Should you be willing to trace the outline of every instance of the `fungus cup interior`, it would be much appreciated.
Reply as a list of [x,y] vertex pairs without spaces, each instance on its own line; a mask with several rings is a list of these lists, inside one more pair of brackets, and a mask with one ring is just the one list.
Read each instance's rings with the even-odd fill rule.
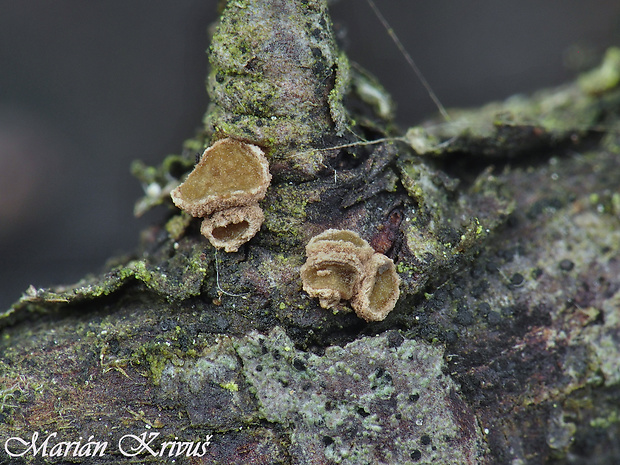
[[374,283],[371,289],[369,297],[369,306],[371,310],[380,310],[384,308],[393,297],[395,290],[398,286],[398,284],[394,278],[393,273],[390,273],[390,267],[387,263],[382,265],[378,268],[374,277]]
[[400,280],[392,260],[381,254],[375,253],[368,264],[366,274],[362,281],[360,291],[354,297],[352,304],[354,309],[359,316],[367,321],[383,321],[393,308],[399,297],[399,288]]
[[358,271],[354,266],[343,263],[321,263],[320,266],[310,268],[307,278],[307,282],[315,289],[330,289],[339,292],[341,299],[350,299],[353,294],[355,285],[358,280]]
[[180,187],[180,192],[185,201],[192,202],[199,201],[210,196],[216,196],[225,197],[240,191],[251,191],[260,187],[263,182],[263,169],[260,161],[249,146],[234,140],[226,139],[215,144],[206,151],[199,163]]
[[242,236],[248,229],[250,225],[247,221],[243,220],[238,223],[231,223],[227,225],[219,227],[214,228],[211,234],[216,239],[222,241],[231,241],[236,239]]

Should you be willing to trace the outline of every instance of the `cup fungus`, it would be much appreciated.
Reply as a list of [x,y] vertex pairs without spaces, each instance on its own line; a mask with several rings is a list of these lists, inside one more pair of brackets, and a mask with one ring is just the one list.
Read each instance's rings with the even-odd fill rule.
[[363,264],[356,256],[341,250],[331,250],[333,251],[315,253],[307,252],[308,259],[301,269],[303,288],[311,297],[318,297],[320,304],[323,308],[330,308],[335,306],[342,300],[348,300],[352,298],[360,283],[362,276]]
[[195,217],[203,217],[216,211],[220,211],[228,208],[242,206],[257,202],[263,199],[271,180],[268,162],[262,150],[257,146],[229,138],[218,141],[206,149],[199,162],[188,176],[185,182],[171,192],[172,200],[176,206],[186,211]]
[[395,269],[393,261],[385,255],[376,252],[371,258],[366,267],[366,274],[362,280],[359,290],[353,297],[352,302],[352,306],[358,316],[367,321],[382,321],[394,307],[399,297],[399,287],[400,279]]
[[262,209],[256,204],[243,207],[236,207],[217,212],[210,217],[205,218],[201,225],[201,232],[216,248],[223,248],[227,252],[236,252],[241,245],[248,241],[258,232],[264,219],[264,215]]
[[306,247],[306,251],[309,257],[312,255],[316,255],[322,252],[328,252],[336,250],[357,256],[361,262],[366,262],[372,255],[374,251],[370,245],[355,232],[347,230],[328,229],[314,237],[309,241]]
[[318,297],[322,308],[333,308],[342,300],[351,300],[353,308],[359,317],[369,321],[382,321],[394,307],[399,297],[399,278],[392,260],[384,255],[373,251],[369,244],[353,231],[330,229],[312,238],[306,246],[307,261],[301,268],[301,276],[304,290],[312,297]]
[[217,248],[224,248],[226,252],[238,251],[239,246],[251,239],[260,228],[264,218],[263,213],[257,203],[264,198],[271,179],[268,162],[261,148],[232,138],[227,138],[218,141],[206,149],[197,165],[184,182],[170,193],[175,205],[195,217],[204,217],[200,232]]

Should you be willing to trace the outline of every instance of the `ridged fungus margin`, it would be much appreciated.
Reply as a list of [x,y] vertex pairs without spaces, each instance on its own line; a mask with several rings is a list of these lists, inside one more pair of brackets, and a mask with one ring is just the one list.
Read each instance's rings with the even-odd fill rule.
[[383,254],[375,252],[366,241],[353,231],[329,229],[311,239],[306,247],[307,260],[300,270],[304,290],[312,297],[319,298],[320,305],[324,308],[333,308],[342,300],[350,300],[353,308],[358,316],[367,321],[383,321],[394,307],[399,297],[399,288],[400,280],[392,260]]
[[204,219],[201,225],[201,233],[210,241],[212,245],[218,248],[223,248],[227,252],[237,252],[239,247],[251,239],[259,230],[264,220],[264,214],[261,208],[256,203],[251,205],[242,207],[235,207],[222,211],[216,212],[211,216]]

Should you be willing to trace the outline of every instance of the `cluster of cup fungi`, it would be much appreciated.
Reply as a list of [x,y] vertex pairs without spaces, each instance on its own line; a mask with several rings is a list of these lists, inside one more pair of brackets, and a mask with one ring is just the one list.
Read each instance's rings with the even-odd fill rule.
[[227,252],[237,252],[239,247],[251,239],[259,230],[264,220],[264,214],[258,203],[265,195],[271,181],[268,162],[262,149],[257,146],[229,138],[218,141],[205,150],[200,160],[184,182],[170,193],[175,205],[193,216],[202,218],[201,233],[217,248],[222,248]]
[[393,262],[389,257],[377,252],[355,232],[347,230],[328,229],[310,240],[306,247],[307,261],[301,268],[301,276],[304,290],[312,297],[318,297],[320,305],[324,308],[333,308],[342,300],[349,300],[357,315],[367,321],[382,321],[394,307],[399,297],[399,285],[400,281]]
[[[260,147],[231,138],[226,138],[216,142],[205,151],[200,160],[184,182],[170,193],[175,205],[195,217],[203,218],[200,232],[217,248],[222,248],[227,252],[235,252],[258,232],[264,220],[264,214],[258,202],[264,198],[271,181],[268,161]],[[318,298],[322,308],[334,308],[343,300],[349,300],[357,315],[367,321],[382,321],[394,307],[399,297],[399,278],[393,262],[389,257],[377,252],[355,232],[346,230],[328,229],[310,240],[306,247],[307,260],[300,270],[303,288],[311,297]]]

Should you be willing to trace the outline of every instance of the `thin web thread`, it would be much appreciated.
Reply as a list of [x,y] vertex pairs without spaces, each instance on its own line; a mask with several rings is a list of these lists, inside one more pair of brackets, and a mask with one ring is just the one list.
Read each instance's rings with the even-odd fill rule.
[[409,65],[413,70],[416,75],[437,107],[442,116],[446,121],[450,121],[450,118],[446,110],[419,69],[410,55],[407,51],[386,19],[382,14],[376,5],[373,0],[367,0],[367,2],[373,10],[375,14],[393,41],[405,58]]
[[240,294],[236,294],[228,292],[223,289],[220,284],[219,277],[219,260],[217,250],[217,248],[214,253],[215,253],[215,257],[216,279],[216,284],[217,288],[222,294],[233,297],[240,297],[244,299],[248,299],[247,298],[246,296],[250,293]]

